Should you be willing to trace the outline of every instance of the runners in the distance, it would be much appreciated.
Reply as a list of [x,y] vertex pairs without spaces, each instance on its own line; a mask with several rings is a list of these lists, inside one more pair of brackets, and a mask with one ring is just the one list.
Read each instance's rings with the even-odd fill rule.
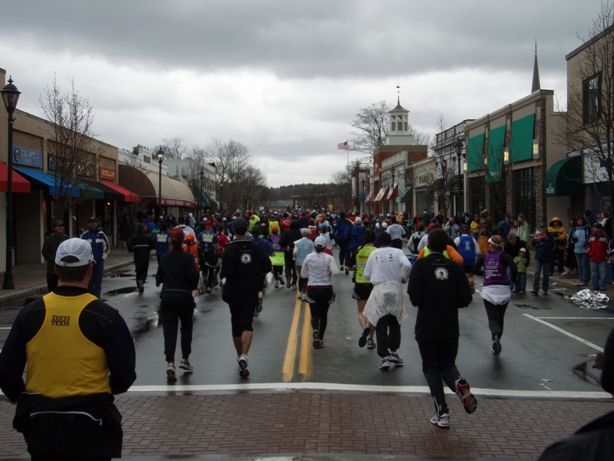
[[407,317],[405,306],[405,301],[402,284],[406,283],[409,277],[412,266],[402,250],[392,247],[392,237],[385,232],[379,235],[380,248],[374,251],[369,256],[363,274],[364,279],[372,281],[373,288],[367,302],[363,313],[370,323],[375,326],[377,342],[377,352],[382,361],[379,369],[388,370],[392,364],[402,367],[403,361],[399,356],[397,351],[401,343],[401,336],[400,325]]
[[244,218],[240,217],[234,221],[233,228],[236,238],[226,246],[222,264],[221,277],[226,279],[223,289],[222,298],[229,306],[231,317],[231,324],[233,343],[236,350],[240,376],[245,378],[249,376],[248,361],[248,355],[253,336],[253,318],[258,302],[258,293],[262,288],[265,274],[272,270],[271,260],[264,250],[254,242],[246,239],[248,224]]
[[422,359],[422,368],[435,404],[435,414],[429,422],[443,428],[449,428],[450,418],[442,381],[459,396],[465,410],[469,413],[474,412],[478,404],[470,390],[469,385],[462,377],[455,364],[459,341],[459,328],[458,309],[468,306],[472,300],[471,289],[463,267],[443,256],[448,238],[446,232],[441,229],[433,229],[429,234],[429,243],[430,255],[416,261],[409,278],[408,293],[412,304],[418,308],[415,330],[415,335]]

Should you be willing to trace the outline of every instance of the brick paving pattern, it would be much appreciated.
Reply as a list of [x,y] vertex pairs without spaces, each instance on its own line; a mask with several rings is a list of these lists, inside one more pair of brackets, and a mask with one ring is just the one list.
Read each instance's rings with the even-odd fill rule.
[[[146,395],[132,394],[120,396],[116,402],[124,417],[124,457],[175,456],[218,454],[340,453],[349,454],[432,456],[490,458],[535,459],[547,445],[574,432],[578,428],[596,417],[613,409],[611,400],[579,401],[524,399],[480,398],[477,412],[467,416],[454,396],[449,397],[453,428],[447,430],[433,426],[428,422],[433,413],[432,403],[429,396],[380,394],[288,392],[214,395]],[[2,399],[0,403],[0,459],[28,459],[23,439],[11,426],[15,406]]]

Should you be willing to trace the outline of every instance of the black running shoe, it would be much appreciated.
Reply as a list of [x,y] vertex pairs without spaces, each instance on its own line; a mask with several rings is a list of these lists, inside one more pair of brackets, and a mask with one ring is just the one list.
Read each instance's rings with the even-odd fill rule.
[[358,344],[360,348],[364,347],[367,343],[367,339],[370,332],[370,328],[368,327],[364,329],[358,341]]

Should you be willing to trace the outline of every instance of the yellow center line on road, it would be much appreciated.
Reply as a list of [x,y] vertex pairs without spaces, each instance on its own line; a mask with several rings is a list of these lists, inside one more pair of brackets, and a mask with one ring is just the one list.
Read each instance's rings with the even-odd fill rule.
[[296,357],[296,353],[298,338],[298,328],[300,316],[302,300],[297,298],[295,305],[294,314],[290,330],[288,337],[287,346],[282,369],[282,376],[283,382],[292,382]]
[[313,377],[313,365],[312,367],[313,359],[312,352],[313,348],[310,340],[311,336],[311,319],[310,310],[306,302],[305,304],[305,313],[303,319],[303,327],[301,337],[301,344],[299,364],[299,374],[302,374],[302,382],[310,381]]

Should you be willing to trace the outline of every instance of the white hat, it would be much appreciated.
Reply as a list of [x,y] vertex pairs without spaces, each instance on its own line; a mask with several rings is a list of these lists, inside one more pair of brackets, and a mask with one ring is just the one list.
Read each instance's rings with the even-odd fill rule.
[[527,252],[526,247],[525,249],[524,247],[520,249],[519,252],[525,252],[526,253]]
[[[63,241],[58,247],[55,258],[55,264],[64,267],[76,267],[88,265],[93,262],[93,255],[90,243],[85,240],[78,238],[73,238]],[[67,262],[62,260],[68,257],[77,258],[77,261]]]
[[356,217],[355,222],[356,223],[362,223],[362,219],[360,217]]
[[388,226],[389,225],[385,222],[382,223],[382,228],[386,229]]
[[311,235],[311,229],[307,228],[301,228],[300,231],[301,235],[306,237],[307,236]]
[[327,243],[327,239],[322,236],[317,236],[314,242],[314,243],[316,246],[325,247]]

